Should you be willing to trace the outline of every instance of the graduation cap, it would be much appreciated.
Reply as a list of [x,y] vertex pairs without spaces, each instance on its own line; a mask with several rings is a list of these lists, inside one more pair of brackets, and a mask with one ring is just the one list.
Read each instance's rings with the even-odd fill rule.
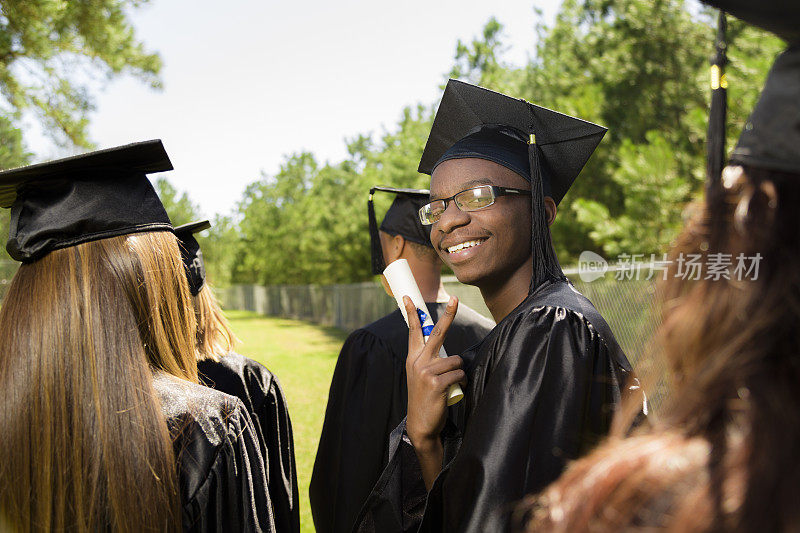
[[10,233],[6,248],[11,257],[21,262],[32,262],[54,250],[114,236],[147,231],[169,231],[173,229],[167,214],[146,174],[172,170],[172,165],[160,140],[152,140],[93,152],[39,164],[0,171],[0,207],[11,208]]
[[450,159],[477,158],[493,161],[519,174],[532,183],[532,252],[534,259],[534,273],[533,288],[546,278],[563,278],[550,240],[543,200],[544,195],[552,197],[556,204],[560,202],[608,130],[599,125],[471,84],[451,79],[447,84],[419,165],[419,172],[431,175],[439,163]]
[[709,4],[743,20],[775,34],[789,42],[789,48],[780,55],[772,66],[758,102],[747,122],[730,159],[731,163],[800,174],[800,74],[800,3],[796,0],[765,0],[755,3],[743,0],[703,0]]
[[800,43],[800,3],[796,0],[701,0],[705,3],[728,13],[741,20],[770,32],[790,43]]
[[191,294],[194,296],[198,295],[205,283],[206,274],[202,252],[194,234],[205,230],[211,228],[211,223],[207,220],[203,220],[182,225],[174,228],[174,231],[179,242],[179,246],[187,277]]
[[[430,175],[438,164],[448,159],[470,157],[476,157],[491,160],[521,174],[525,172],[525,163],[511,153],[515,147],[518,155],[522,142],[523,155],[529,159],[528,152],[536,153],[543,162],[545,176],[553,199],[558,204],[572,184],[607,131],[604,127],[515,98],[450,78],[446,87],[419,165],[419,172]],[[469,136],[474,139],[474,155],[467,153]],[[460,147],[463,151],[451,150],[461,140]],[[530,168],[524,178],[531,180]]]
[[731,157],[732,162],[745,165],[800,174],[800,45],[795,45],[785,51],[777,58],[770,71],[760,97],[743,130]]
[[[429,191],[426,190],[377,186],[370,189],[368,203],[372,271],[375,276],[381,274],[385,268],[382,248],[378,232],[379,229],[392,236],[399,235],[410,241],[432,248],[430,241],[430,227],[422,225],[418,213],[420,208],[429,201]],[[374,209],[373,196],[375,192],[383,192],[395,195],[395,199],[386,213],[380,227],[378,227]]]

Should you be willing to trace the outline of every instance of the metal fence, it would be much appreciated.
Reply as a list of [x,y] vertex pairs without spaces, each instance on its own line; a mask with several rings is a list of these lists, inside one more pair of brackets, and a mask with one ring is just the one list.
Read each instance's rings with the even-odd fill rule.
[[[270,286],[238,285],[218,290],[218,295],[225,309],[247,310],[265,315],[302,320],[351,332],[395,310],[396,304],[376,281],[363,283],[331,285],[276,285]],[[653,280],[637,279],[622,279],[612,266],[605,275],[591,282],[582,282],[575,270],[565,270],[577,289],[592,301],[614,331],[618,341],[633,364],[638,364],[642,354],[648,353],[649,344],[658,324],[655,309],[655,284]],[[459,298],[460,302],[491,318],[478,289],[458,282],[452,275],[443,279],[446,291]]]
[[[217,295],[226,309],[245,310],[267,315],[302,320],[350,331],[363,326],[397,309],[395,301],[387,295],[381,285],[377,281],[351,284],[324,285],[275,285],[269,286],[247,285],[236,285],[223,289],[217,289]],[[490,318],[490,314],[484,303],[477,288],[460,284],[452,276],[444,279],[444,287],[449,293],[458,297],[461,302]]]
[[608,323],[638,376],[642,379],[646,391],[651,411],[655,412],[659,411],[668,393],[667,370],[662,354],[654,342],[654,336],[660,324],[660,316],[657,304],[657,284],[656,279],[647,280],[645,275],[641,278],[627,279],[625,266],[616,268],[611,266],[604,277],[591,282],[585,282],[565,271],[577,289],[591,301]]

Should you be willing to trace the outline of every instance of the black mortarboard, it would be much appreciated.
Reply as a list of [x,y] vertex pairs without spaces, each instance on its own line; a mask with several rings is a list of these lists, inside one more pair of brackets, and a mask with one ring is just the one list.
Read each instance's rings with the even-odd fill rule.
[[[385,268],[382,249],[378,233],[379,229],[391,235],[400,235],[407,240],[433,248],[430,242],[430,227],[423,226],[419,218],[419,209],[429,201],[429,191],[425,190],[387,187],[378,186],[370,189],[368,204],[372,270],[375,275],[381,274]],[[397,195],[387,211],[379,228],[377,222],[374,209],[373,196],[375,192],[384,192]]]
[[800,2],[792,0],[701,0],[707,4],[722,10],[744,21],[773,33],[791,44],[800,43]]
[[185,268],[191,294],[195,296],[199,293],[205,283],[206,274],[204,262],[201,249],[197,240],[195,239],[194,234],[210,228],[212,224],[207,220],[190,223],[175,227],[174,231],[178,239],[182,258]]
[[[601,126],[480,87],[451,79],[447,84],[419,165],[419,172],[430,175],[439,162],[453,158],[447,152],[465,137],[472,136],[476,141],[474,155],[462,155],[461,157],[480,157],[494,161],[520,173],[519,158],[512,155],[521,153],[527,157],[529,143],[538,147],[541,156],[553,199],[559,203],[602,139],[607,129]],[[496,133],[495,140],[491,140],[491,133]],[[530,171],[525,178],[531,179]]]
[[732,163],[800,174],[800,73],[800,0],[763,0],[759,2],[740,0],[704,0],[709,4],[752,24],[774,33],[790,43],[790,47],[777,58],[770,71],[758,102],[747,122],[730,159]]
[[486,159],[507,167],[531,182],[533,190],[532,201],[533,226],[532,231],[532,252],[534,259],[534,279],[531,287],[537,286],[546,277],[555,278],[562,277],[549,237],[542,195],[548,194],[558,205],[608,130],[604,127],[483,88],[452,79],[447,84],[419,165],[419,173],[432,174],[438,163],[455,158],[477,158]]
[[11,208],[10,233],[6,248],[13,259],[25,262],[35,261],[53,250],[114,236],[145,231],[173,230],[168,216],[150,181],[146,178],[146,173],[166,171],[173,168],[160,140],[152,140],[93,152],[35,165],[0,171],[0,207]]
[[747,122],[730,159],[734,163],[787,172],[800,173],[800,45],[795,45],[782,53],[773,64],[758,102]]

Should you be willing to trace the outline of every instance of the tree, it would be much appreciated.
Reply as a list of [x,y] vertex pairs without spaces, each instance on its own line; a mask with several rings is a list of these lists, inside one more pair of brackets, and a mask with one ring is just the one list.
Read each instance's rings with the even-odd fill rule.
[[179,226],[188,223],[196,221],[201,218],[199,205],[193,203],[186,192],[179,193],[177,189],[164,177],[158,177],[155,182],[155,188],[158,195],[174,226]]
[[208,231],[208,236],[199,238],[206,268],[207,279],[214,287],[222,287],[230,284],[232,274],[239,250],[242,245],[237,226],[232,218],[228,216],[216,215],[211,222],[212,226]]
[[[525,97],[534,102],[605,125],[610,131],[561,205],[553,233],[561,261],[568,261],[587,249],[616,254],[622,245],[634,247],[628,253],[653,253],[665,250],[680,225],[682,205],[701,193],[704,181],[706,129],[709,97],[708,72],[714,29],[709,13],[692,14],[681,0],[565,0],[552,28],[539,25],[540,38],[534,59],[529,66]],[[729,110],[730,138],[735,138],[755,100],[777,45],[777,39],[732,20],[729,35],[730,54],[733,61],[728,77],[733,87]],[[647,189],[650,199],[642,194]]]
[[[315,283],[326,284],[358,281],[371,279],[368,226],[366,212],[368,192],[371,186],[424,187],[429,179],[417,173],[416,168],[432,121],[432,110],[424,106],[404,109],[396,129],[384,133],[377,142],[369,135],[360,135],[348,142],[348,158],[339,163],[320,166],[311,153],[302,153],[289,157],[275,176],[263,176],[261,180],[249,186],[239,207],[241,240],[232,280],[237,282],[278,284]],[[375,201],[380,216],[392,199],[386,195],[378,195]]]
[[622,254],[653,254],[664,250],[665,243],[670,243],[677,235],[682,225],[681,215],[686,200],[692,192],[694,177],[680,173],[677,155],[674,146],[664,138],[660,130],[646,133],[646,142],[636,144],[628,139],[623,140],[618,153],[619,165],[611,179],[625,192],[622,213],[615,217],[611,216],[609,209],[602,203],[584,198],[577,198],[572,205],[578,222],[590,228],[589,236],[594,242],[602,243],[603,250],[613,258]]
[[318,170],[318,165],[313,155],[305,152],[291,156],[285,161],[277,175],[273,177],[264,176],[247,187],[238,209],[241,215],[240,230],[242,244],[233,273],[235,280],[239,282],[268,284],[273,283],[300,283],[303,278],[304,266],[310,258],[302,253],[308,238],[303,234],[307,227],[305,216],[308,212],[306,208],[306,195]]
[[[159,87],[158,73],[162,63],[157,54],[146,52],[142,43],[138,41],[125,13],[126,9],[142,6],[148,0],[78,0],[62,1],[40,0],[0,0],[0,107],[9,126],[17,128],[22,111],[30,110],[37,116],[54,142],[62,146],[74,145],[87,148],[92,146],[87,134],[88,114],[93,108],[93,102],[85,79],[101,74],[108,79],[125,72],[142,79],[154,87]],[[9,153],[21,155],[24,151],[21,136],[16,135]],[[25,163],[24,156],[11,160],[12,165]],[[0,153],[0,163],[7,164],[7,155]]]
[[[211,228],[196,235],[201,247],[208,281],[215,286],[225,286],[229,284],[238,252],[242,245],[238,229],[232,218],[228,216],[216,215],[211,221]],[[199,205],[195,204],[186,192],[179,192],[165,177],[159,177],[155,183],[155,188],[174,226],[178,226],[203,219]]]
[[[158,73],[162,63],[156,54],[146,52],[142,44],[138,42],[125,14],[125,8],[143,5],[148,0],[0,0],[0,170],[30,164],[32,155],[26,147],[20,123],[23,112],[30,111],[38,118],[53,141],[60,146],[74,145],[85,148],[93,147],[87,135],[88,114],[93,108],[93,102],[85,80],[100,73],[107,78],[126,72],[141,78],[155,87],[159,86]],[[8,235],[8,220],[4,217],[0,226],[0,234]],[[0,254],[0,261],[12,261],[4,249]]]
[[450,73],[449,77],[475,84],[500,92],[512,94],[517,94],[525,80],[524,76],[525,72],[524,68],[514,67],[503,62],[501,58],[507,47],[502,44],[503,32],[503,25],[493,17],[484,25],[480,38],[474,38],[469,45],[460,40],[456,43],[455,64]]

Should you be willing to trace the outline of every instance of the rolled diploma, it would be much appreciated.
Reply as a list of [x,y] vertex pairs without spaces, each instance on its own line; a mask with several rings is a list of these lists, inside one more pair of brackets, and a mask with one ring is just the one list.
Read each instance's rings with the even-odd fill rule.
[[[408,326],[409,322],[402,296],[407,296],[411,299],[418,311],[422,324],[423,337],[426,343],[433,328],[434,324],[407,261],[403,259],[398,259],[387,266],[383,274],[389,285],[392,293]],[[457,383],[449,387],[447,405],[451,406],[463,399],[463,391]],[[439,357],[448,357],[442,345],[439,351]]]

